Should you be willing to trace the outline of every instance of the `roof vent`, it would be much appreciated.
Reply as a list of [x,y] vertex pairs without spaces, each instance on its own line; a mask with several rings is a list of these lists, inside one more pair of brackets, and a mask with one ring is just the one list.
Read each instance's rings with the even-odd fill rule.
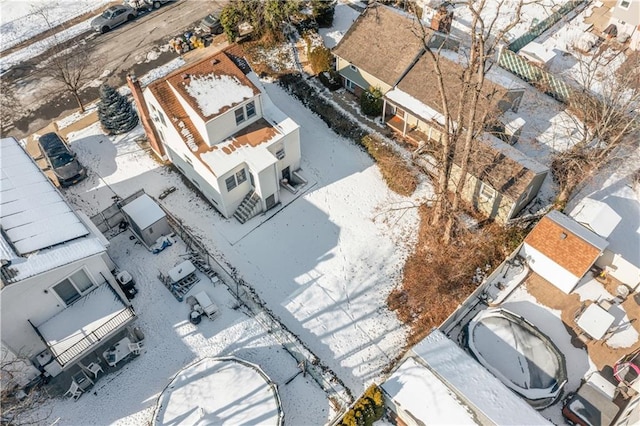
[[560,238],[563,240],[567,238],[567,234],[563,232],[563,234],[562,232]]
[[182,73],[182,78],[185,80],[190,78],[190,75],[188,73],[184,73],[183,75]]
[[212,64],[215,65],[219,64],[220,62],[221,61],[217,58],[215,58],[212,60]]

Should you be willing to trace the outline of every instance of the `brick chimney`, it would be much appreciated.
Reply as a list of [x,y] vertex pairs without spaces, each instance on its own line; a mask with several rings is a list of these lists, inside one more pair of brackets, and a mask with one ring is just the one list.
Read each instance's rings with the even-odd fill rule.
[[431,29],[442,33],[449,34],[450,32],[453,19],[453,11],[449,12],[445,5],[441,5],[434,16],[431,21]]
[[162,160],[166,160],[166,157],[163,145],[160,143],[149,115],[149,111],[145,102],[140,84],[136,77],[132,72],[127,75],[127,82],[137,106],[137,109],[143,126],[150,146],[154,153]]

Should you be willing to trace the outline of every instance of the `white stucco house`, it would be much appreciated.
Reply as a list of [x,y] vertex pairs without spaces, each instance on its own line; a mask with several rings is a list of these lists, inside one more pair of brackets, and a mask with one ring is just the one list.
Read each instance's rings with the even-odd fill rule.
[[3,350],[32,362],[34,367],[28,372],[34,376],[44,372],[53,377],[71,367],[123,329],[137,317],[111,272],[116,267],[107,255],[108,241],[83,213],[75,212],[15,139],[6,137],[0,141],[0,231],[1,287],[0,294],[1,338]]
[[235,45],[201,61],[178,70],[172,74],[149,85],[142,92],[144,107],[138,110],[147,111],[168,160],[172,162],[226,218],[233,216],[243,223],[260,212],[268,210],[279,203],[281,187],[295,191],[297,186],[305,183],[298,173],[301,155],[298,125],[275,106],[265,92],[258,78],[242,58],[242,51]]

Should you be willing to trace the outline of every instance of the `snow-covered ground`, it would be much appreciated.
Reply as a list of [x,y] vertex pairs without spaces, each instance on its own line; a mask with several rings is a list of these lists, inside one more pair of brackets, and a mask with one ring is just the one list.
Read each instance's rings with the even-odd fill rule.
[[[33,37],[49,29],[49,24],[53,27],[64,23],[78,16],[101,8],[111,0],[59,0],[55,1],[43,0],[0,0],[0,51],[5,50],[23,41]],[[38,10],[43,10],[49,23],[38,14]]]
[[166,272],[174,265],[185,260],[181,256],[187,252],[186,246],[179,240],[159,254],[154,255],[130,238],[132,234],[128,230],[110,240],[109,253],[119,267],[130,272],[135,279],[139,291],[132,303],[139,317],[135,325],[141,328],[145,335],[145,352],[121,369],[100,378],[94,387],[77,401],[66,398],[53,401],[42,408],[52,411],[48,419],[50,424],[67,425],[141,425],[150,423],[157,399],[173,377],[184,367],[204,357],[233,356],[259,365],[278,387],[284,412],[290,424],[307,424],[311,418],[319,424],[326,423],[332,416],[330,405],[324,393],[310,377],[299,376],[288,385],[283,384],[298,371],[297,362],[285,352],[281,345],[254,320],[240,310],[233,310],[236,301],[222,284],[214,286],[206,276],[197,273],[202,280],[192,288],[190,295],[204,290],[221,307],[221,314],[213,322],[205,317],[197,327],[188,322],[189,306],[176,300],[157,278],[158,272]]
[[323,38],[325,46],[330,49],[336,46],[353,23],[360,13],[344,2],[341,2],[336,5],[332,27],[328,28],[320,28],[318,32]]
[[[312,113],[274,84],[266,83],[266,89],[275,104],[301,126],[302,174],[317,183],[312,188],[232,246],[224,237],[224,227],[235,226],[233,220],[225,220],[183,183],[178,174],[158,164],[133,141],[140,129],[124,137],[110,138],[101,133],[97,124],[70,135],[71,146],[90,173],[85,181],[63,191],[73,204],[91,216],[111,204],[114,193],[124,197],[141,188],[156,197],[170,185],[179,188],[161,202],[203,240],[211,252],[231,263],[289,329],[300,337],[317,356],[335,372],[356,395],[362,392],[400,352],[404,344],[405,328],[386,307],[386,295],[400,281],[403,262],[415,242],[416,211],[390,211],[393,207],[411,200],[389,192],[377,168],[365,153],[348,141],[337,136]],[[141,394],[146,396],[143,404],[129,393],[115,405],[116,393],[110,382],[104,384],[104,391],[110,394],[108,406],[123,407],[104,414],[107,423],[119,421],[134,423],[146,419],[158,387],[181,368],[199,357],[217,354],[254,353],[253,343],[283,352],[272,343],[265,345],[258,329],[229,348],[237,329],[227,330],[234,322],[217,321],[209,326],[216,330],[202,334],[186,322],[187,307],[183,304],[178,304],[156,279],[157,272],[178,262],[157,256],[143,261],[134,257],[132,243],[126,238],[113,242],[110,252],[120,266],[151,282],[135,301],[146,308],[135,307],[140,314],[140,325],[151,333],[152,343],[146,355],[148,360],[155,347],[162,349],[149,366],[138,372],[139,360],[126,369],[136,379],[120,378],[116,380],[149,381],[151,386]],[[292,424],[325,423],[329,418],[325,395],[318,390],[298,390],[301,401],[284,402],[286,420]],[[71,423],[95,423],[102,413],[94,407],[76,411],[71,403],[61,402],[56,407],[56,414]],[[311,405],[320,416],[309,416],[302,422],[295,421],[298,402],[302,406]],[[270,377],[289,374],[270,372],[261,356],[249,360],[262,366]],[[176,307],[156,306],[159,297]],[[168,309],[178,310],[165,318],[163,311]],[[255,325],[250,319],[244,318],[241,323]],[[172,338],[163,341],[168,332]]]

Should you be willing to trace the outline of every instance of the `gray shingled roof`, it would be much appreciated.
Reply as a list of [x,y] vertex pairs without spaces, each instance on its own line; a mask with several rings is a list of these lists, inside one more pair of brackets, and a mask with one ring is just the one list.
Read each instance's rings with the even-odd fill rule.
[[366,9],[351,27],[339,43],[333,50],[334,54],[390,85],[393,86],[408,68],[423,48],[423,43],[419,36],[422,30],[417,20],[409,15],[380,4],[374,4]]

